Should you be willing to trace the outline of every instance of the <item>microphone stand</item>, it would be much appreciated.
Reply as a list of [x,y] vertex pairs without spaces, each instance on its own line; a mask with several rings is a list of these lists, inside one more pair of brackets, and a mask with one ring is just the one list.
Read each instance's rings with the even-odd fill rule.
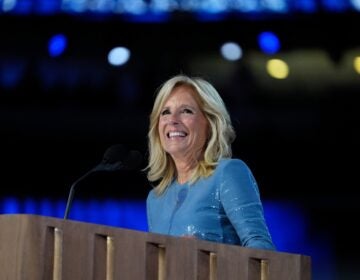
[[75,188],[78,183],[87,177],[92,173],[98,171],[113,171],[121,169],[123,167],[123,163],[120,161],[112,163],[101,163],[86,173],[78,179],[72,184],[70,189],[64,216],[64,220],[68,219],[68,217],[72,203],[75,191]]
[[93,169],[89,171],[88,172],[78,179],[72,184],[70,189],[68,198],[65,212],[64,217],[65,221],[68,217],[71,205],[73,200],[75,189],[76,184],[85,178],[95,170]]

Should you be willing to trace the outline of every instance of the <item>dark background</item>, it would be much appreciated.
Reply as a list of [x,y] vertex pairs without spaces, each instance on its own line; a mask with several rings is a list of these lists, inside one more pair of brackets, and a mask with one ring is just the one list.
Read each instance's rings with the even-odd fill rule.
[[[141,151],[146,165],[148,118],[155,92],[159,85],[171,76],[181,72],[192,75],[200,75],[210,80],[222,95],[230,111],[237,135],[233,148],[234,154],[248,163],[258,181],[264,200],[284,201],[301,206],[310,218],[309,233],[331,242],[337,262],[337,279],[354,279],[359,276],[357,223],[359,215],[358,165],[360,76],[354,73],[342,76],[342,61],[348,49],[360,48],[360,38],[356,32],[360,22],[359,13],[326,14],[258,19],[229,17],[223,21],[198,22],[189,15],[178,13],[165,23],[147,23],[131,22],[117,18],[93,19],[65,15],[57,16],[0,16],[0,69],[3,76],[10,69],[21,69],[23,76],[15,86],[0,85],[1,196],[66,198],[71,184],[101,161],[105,150],[112,145],[120,143],[130,149]],[[279,34],[282,41],[281,55],[294,54],[297,64],[310,60],[302,55],[309,50],[321,50],[329,59],[333,72],[303,74],[292,82],[283,82],[262,76],[252,67],[253,59],[261,57],[256,37],[263,30],[271,30]],[[78,189],[77,197],[145,198],[150,188],[143,172],[119,172],[94,175],[82,183],[84,187]],[[218,57],[219,46],[227,39],[241,43],[244,49],[244,59],[237,62],[227,62]],[[129,63],[121,67],[112,67],[105,62],[107,53],[114,45],[125,45],[133,51]],[[69,47],[62,57],[49,58],[46,48],[48,38],[59,31],[69,37]],[[316,69],[316,58],[312,63]]]

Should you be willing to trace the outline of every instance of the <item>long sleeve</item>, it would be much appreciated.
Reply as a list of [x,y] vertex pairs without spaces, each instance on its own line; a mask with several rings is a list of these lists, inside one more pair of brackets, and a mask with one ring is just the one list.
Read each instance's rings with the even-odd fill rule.
[[223,167],[221,176],[219,176],[220,182],[220,199],[227,216],[238,234],[242,246],[263,249],[275,250],[263,213],[263,208],[257,184],[250,169],[248,167],[242,160],[230,160]]

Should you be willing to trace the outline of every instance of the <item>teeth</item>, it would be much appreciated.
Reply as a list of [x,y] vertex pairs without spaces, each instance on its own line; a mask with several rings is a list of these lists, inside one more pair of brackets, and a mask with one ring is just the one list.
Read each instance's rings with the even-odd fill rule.
[[185,137],[186,135],[186,133],[182,132],[169,132],[168,135],[170,137]]

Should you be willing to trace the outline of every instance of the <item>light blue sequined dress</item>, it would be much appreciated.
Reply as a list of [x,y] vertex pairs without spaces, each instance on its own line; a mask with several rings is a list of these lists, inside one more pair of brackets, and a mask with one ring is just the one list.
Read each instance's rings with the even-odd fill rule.
[[152,189],[147,198],[147,214],[149,230],[151,232],[176,236],[194,236],[200,239],[217,242],[233,244],[254,248],[275,250],[263,213],[263,209],[257,184],[249,167],[241,159],[222,159],[211,177],[201,179],[191,185],[187,184],[179,184],[175,179],[162,195],[158,196]]

